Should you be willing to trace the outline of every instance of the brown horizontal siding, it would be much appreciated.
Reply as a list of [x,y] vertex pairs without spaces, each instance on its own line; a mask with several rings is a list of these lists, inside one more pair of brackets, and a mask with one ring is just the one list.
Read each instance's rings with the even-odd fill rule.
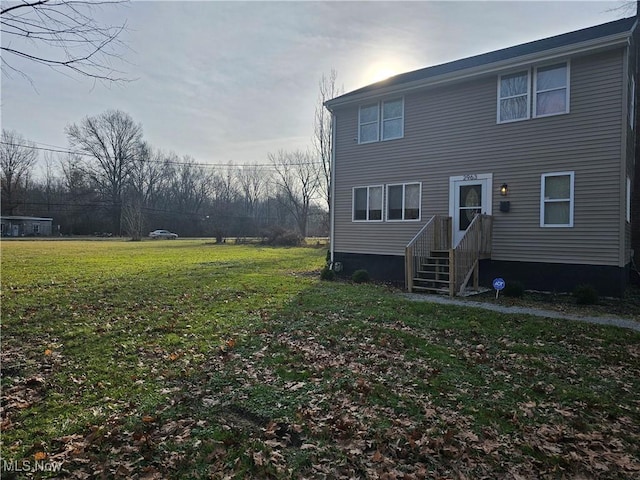
[[[343,108],[337,112],[335,207],[335,250],[341,252],[404,255],[404,247],[431,215],[448,213],[450,175],[493,173],[493,213],[495,217],[493,258],[497,260],[584,263],[589,264],[618,265],[621,246],[619,212],[622,206],[618,194],[621,164],[622,54],[621,50],[571,60],[571,97],[569,114],[503,124],[496,124],[497,76],[489,76],[457,85],[434,88],[405,96],[405,136],[401,139],[364,145],[357,145],[357,107]],[[352,187],[411,181],[422,181],[422,222],[355,223],[351,221]],[[542,173],[575,171],[574,228],[540,228],[540,185]],[[510,213],[499,213],[498,185],[509,183]]]

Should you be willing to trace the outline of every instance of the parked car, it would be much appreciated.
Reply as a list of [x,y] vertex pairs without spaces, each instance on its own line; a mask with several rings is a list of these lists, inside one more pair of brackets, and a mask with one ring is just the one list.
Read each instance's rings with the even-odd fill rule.
[[149,237],[153,239],[174,239],[179,238],[177,234],[169,231],[167,230],[159,229],[153,231],[149,233]]

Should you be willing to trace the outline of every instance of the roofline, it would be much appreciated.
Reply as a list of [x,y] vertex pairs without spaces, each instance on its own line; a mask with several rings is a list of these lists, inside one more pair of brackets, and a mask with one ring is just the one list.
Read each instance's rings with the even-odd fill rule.
[[343,106],[388,94],[402,94],[426,87],[434,86],[444,83],[463,80],[473,77],[516,68],[536,62],[551,61],[556,59],[589,51],[597,52],[628,44],[635,28],[638,24],[637,20],[629,30],[611,35],[546,50],[464,69],[432,77],[398,85],[381,86],[374,89],[352,95],[348,94],[327,101],[324,105],[331,111],[336,107]]

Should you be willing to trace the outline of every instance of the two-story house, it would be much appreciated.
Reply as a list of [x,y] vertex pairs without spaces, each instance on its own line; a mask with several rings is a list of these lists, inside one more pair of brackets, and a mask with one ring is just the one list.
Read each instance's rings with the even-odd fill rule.
[[590,284],[606,295],[620,295],[627,285],[631,260],[631,200],[635,158],[635,48],[633,41],[636,17],[628,18],[452,62],[405,73],[334,98],[325,104],[333,114],[334,136],[331,223],[331,259],[333,268],[346,274],[366,268],[374,279],[404,284],[411,291],[439,291],[456,294],[478,280],[489,287],[494,277],[521,282],[528,290],[569,291],[578,284]]

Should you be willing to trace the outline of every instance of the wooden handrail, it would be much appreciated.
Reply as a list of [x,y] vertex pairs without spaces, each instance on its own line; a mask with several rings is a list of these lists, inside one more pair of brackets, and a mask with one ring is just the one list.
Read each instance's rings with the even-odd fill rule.
[[435,250],[447,250],[451,248],[451,217],[439,215],[433,215],[422,228],[405,247],[405,281],[406,287],[409,292],[413,292],[413,281],[415,274],[423,260],[430,256],[431,252]]
[[478,267],[480,258],[487,258],[491,255],[492,241],[492,224],[493,220],[492,216],[483,214],[476,214],[461,240],[453,250],[452,255],[452,268],[454,280],[452,291],[453,294],[462,294],[473,274],[474,282],[474,288],[477,288],[478,278]]

